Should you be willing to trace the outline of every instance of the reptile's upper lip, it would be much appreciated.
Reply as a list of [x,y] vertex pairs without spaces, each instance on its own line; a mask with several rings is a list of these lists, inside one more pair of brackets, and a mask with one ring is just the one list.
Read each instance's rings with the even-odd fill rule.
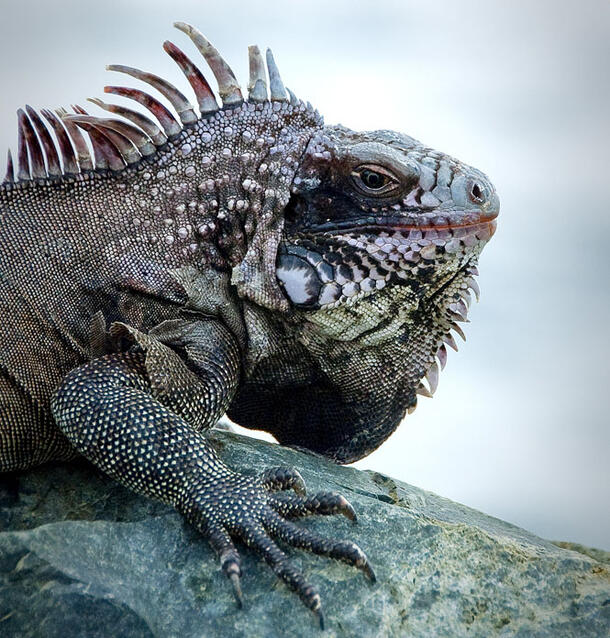
[[415,230],[444,230],[448,229],[450,230],[460,228],[460,229],[473,228],[487,224],[495,231],[497,223],[495,220],[498,216],[498,211],[493,211],[495,212],[482,214],[475,220],[471,220],[462,223],[458,222],[457,223],[433,224],[422,225],[406,224],[392,224],[391,227],[396,229]]
[[343,234],[353,232],[377,232],[390,229],[407,231],[418,230],[422,231],[435,230],[471,229],[487,227],[492,236],[496,229],[498,210],[487,212],[482,212],[475,217],[461,222],[451,222],[444,216],[439,216],[439,223],[430,223],[424,224],[408,223],[405,219],[398,216],[389,216],[377,219],[367,218],[356,224],[353,220],[347,222],[330,222],[304,229],[307,234],[314,233]]

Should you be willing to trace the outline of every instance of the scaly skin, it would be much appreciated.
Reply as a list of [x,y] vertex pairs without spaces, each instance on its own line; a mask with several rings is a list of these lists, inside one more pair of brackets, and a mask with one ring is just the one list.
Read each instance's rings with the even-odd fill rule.
[[[354,511],[341,495],[325,493],[307,497],[301,476],[293,468],[275,468],[252,479],[224,465],[203,435],[225,412],[239,424],[272,432],[281,443],[304,447],[343,463],[360,458],[378,447],[416,404],[416,395],[433,393],[457,322],[465,319],[479,252],[494,232],[499,201],[485,175],[404,135],[383,131],[356,133],[339,126],[325,126],[315,110],[285,93],[272,58],[268,58],[272,101],[268,101],[261,55],[252,48],[249,100],[244,101],[231,71],[196,29],[180,24],[206,57],[217,79],[224,106],[219,109],[198,71],[173,44],[164,45],[193,83],[201,112],[199,117],[178,93],[156,83],[180,113],[183,126],[142,93],[120,90],[145,102],[165,130],[139,119],[137,129],[82,114],[59,121],[44,113],[56,132],[58,153],[35,112],[21,113],[18,180],[11,167],[0,192],[0,471],[21,470],[50,460],[69,459],[80,453],[125,486],[173,505],[211,541],[241,605],[240,564],[235,537],[255,549],[323,622],[320,597],[274,542],[274,538],[354,565],[375,579],[365,553],[351,542],[325,539],[286,520],[306,515],[341,513],[355,521]],[[96,155],[96,169],[79,139],[78,126],[89,133]]]

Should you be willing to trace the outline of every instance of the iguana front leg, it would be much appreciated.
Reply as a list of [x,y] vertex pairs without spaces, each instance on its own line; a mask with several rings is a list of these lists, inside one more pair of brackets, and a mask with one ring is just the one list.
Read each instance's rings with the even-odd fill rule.
[[[53,413],[59,426],[78,450],[97,466],[118,481],[137,492],[170,503],[207,537],[219,555],[223,572],[230,578],[238,604],[242,603],[240,584],[240,558],[231,538],[239,538],[259,553],[279,576],[323,622],[319,595],[276,544],[274,539],[355,565],[375,578],[364,552],[352,542],[333,542],[301,528],[284,519],[311,514],[343,514],[355,520],[354,511],[347,501],[337,494],[325,493],[308,498],[304,496],[304,484],[297,471],[289,468],[266,470],[260,477],[251,477],[235,472],[221,461],[201,431],[210,426],[224,413],[237,388],[240,368],[239,347],[228,330],[216,320],[190,322],[175,320],[163,324],[147,335],[121,324],[114,324],[113,332],[131,336],[138,344],[128,352],[107,355],[78,367],[67,375],[51,401]],[[272,493],[291,488],[300,494],[291,496]]]

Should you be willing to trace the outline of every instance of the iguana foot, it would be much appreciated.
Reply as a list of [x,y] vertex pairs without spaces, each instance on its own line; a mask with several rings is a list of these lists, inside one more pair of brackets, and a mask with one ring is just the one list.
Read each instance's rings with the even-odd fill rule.
[[304,494],[305,486],[300,474],[292,468],[273,468],[256,477],[249,477],[236,473],[218,478],[213,487],[196,483],[190,486],[178,508],[208,539],[219,556],[222,570],[231,582],[237,603],[241,607],[243,603],[240,580],[242,570],[240,556],[232,540],[237,538],[259,553],[282,581],[300,597],[304,604],[317,616],[322,628],[324,623],[320,596],[316,590],[292,564],[289,558],[274,541],[279,540],[292,546],[348,563],[360,569],[374,582],[376,577],[364,552],[353,542],[327,539],[286,519],[315,514],[328,515],[341,513],[354,522],[356,518],[353,508],[344,497],[333,493],[320,493],[313,496],[274,494],[276,490],[289,489]]

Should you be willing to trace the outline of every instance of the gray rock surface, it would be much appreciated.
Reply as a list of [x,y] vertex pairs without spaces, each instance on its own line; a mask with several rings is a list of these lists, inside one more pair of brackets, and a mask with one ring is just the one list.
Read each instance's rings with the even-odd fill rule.
[[359,514],[357,526],[342,517],[311,519],[301,523],[322,533],[356,540],[368,553],[380,581],[373,586],[354,568],[295,550],[288,550],[323,595],[328,628],[324,635],[317,629],[314,618],[257,557],[243,549],[245,610],[237,611],[229,588],[207,543],[189,528],[172,509],[128,492],[84,463],[68,466],[50,466],[17,476],[0,476],[0,636],[95,637],[329,636],[481,637],[500,636],[545,637],[606,637],[610,635],[610,584],[607,553],[574,546],[566,549],[502,521],[382,475],[334,465],[326,460],[224,432],[216,432],[213,439],[229,464],[253,472],[267,466],[290,464],[299,467],[311,491],[335,489],[349,498]]

